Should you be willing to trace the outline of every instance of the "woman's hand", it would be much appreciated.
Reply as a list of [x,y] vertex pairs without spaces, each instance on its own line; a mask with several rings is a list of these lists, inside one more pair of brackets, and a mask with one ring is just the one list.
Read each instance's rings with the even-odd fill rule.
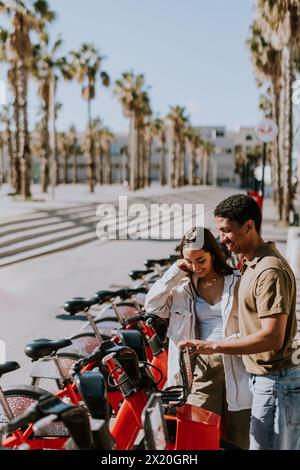
[[186,260],[185,259],[181,259],[177,261],[177,266],[182,270],[188,273],[191,273],[192,272]]
[[187,348],[191,350],[191,354],[194,356],[201,355],[199,354],[208,355],[215,354],[216,352],[216,344],[210,341],[194,340],[185,340],[187,341],[182,341],[177,344],[178,349],[185,349]]

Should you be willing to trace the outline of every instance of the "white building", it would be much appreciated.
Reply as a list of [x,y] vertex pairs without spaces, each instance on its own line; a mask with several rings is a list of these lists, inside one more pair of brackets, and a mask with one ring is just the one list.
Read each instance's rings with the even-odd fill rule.
[[[259,144],[253,127],[242,127],[238,130],[234,131],[228,131],[225,126],[199,126],[202,137],[214,144],[214,151],[211,157],[208,169],[208,183],[223,186],[239,187],[240,183],[240,178],[235,172],[235,152],[237,146],[242,146],[246,151]],[[125,150],[128,145],[128,134],[116,134],[111,149],[112,175],[112,182],[116,183],[120,183],[129,178],[128,177],[127,158]],[[160,165],[160,144],[157,139],[153,139],[151,158],[151,180],[155,181],[159,179]],[[83,155],[78,157],[78,181],[82,183],[86,182],[86,159]],[[38,183],[39,177],[39,158],[34,156],[32,167],[34,181]],[[8,173],[9,163],[6,150],[1,162],[1,172]],[[73,158],[71,157],[68,162],[68,182],[72,181]],[[168,150],[166,166],[167,178],[168,181],[170,154],[170,145],[167,145]],[[190,157],[187,151],[186,160],[186,170],[188,173],[188,161]],[[63,172],[63,162],[60,162],[60,167],[61,175]],[[97,162],[96,163],[96,171],[98,171]]]

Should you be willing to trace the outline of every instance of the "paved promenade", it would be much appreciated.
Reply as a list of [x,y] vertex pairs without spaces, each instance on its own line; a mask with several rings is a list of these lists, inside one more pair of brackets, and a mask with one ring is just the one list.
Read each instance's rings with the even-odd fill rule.
[[[133,269],[142,269],[144,260],[148,257],[164,257],[172,253],[176,244],[174,241],[143,240],[114,240],[110,241],[98,240],[95,235],[95,210],[100,202],[116,202],[118,195],[126,193],[133,202],[142,202],[148,205],[155,202],[203,203],[205,208],[205,225],[214,230],[213,210],[218,202],[231,194],[239,191],[228,188],[198,187],[189,187],[178,190],[154,187],[132,194],[120,187],[98,188],[94,195],[89,194],[86,187],[79,186],[77,194],[69,188],[62,187],[57,190],[56,201],[35,201],[22,204],[15,201],[9,201],[3,190],[0,196],[0,266],[0,294],[2,302],[0,339],[5,340],[7,347],[7,359],[20,361],[21,369],[3,380],[3,384],[29,382],[28,375],[31,368],[30,360],[23,353],[25,344],[30,340],[41,337],[62,338],[78,331],[83,322],[77,319],[64,320],[60,319],[63,302],[70,297],[79,296],[90,296],[98,290],[121,284],[129,284],[128,272]],[[263,235],[266,240],[274,240],[281,252],[285,255],[287,229],[275,228],[276,216],[271,200],[266,200],[264,207]],[[76,228],[82,224],[87,233],[75,238]],[[71,247],[73,243],[83,237],[91,237],[87,242]],[[49,249],[55,247],[55,243],[66,243],[66,247],[57,251]],[[37,256],[30,257],[35,249],[40,250]],[[10,255],[14,263],[8,264]],[[64,237],[61,241],[54,240],[59,237]],[[68,225],[73,229],[65,230]],[[2,234],[10,229],[11,233]]]

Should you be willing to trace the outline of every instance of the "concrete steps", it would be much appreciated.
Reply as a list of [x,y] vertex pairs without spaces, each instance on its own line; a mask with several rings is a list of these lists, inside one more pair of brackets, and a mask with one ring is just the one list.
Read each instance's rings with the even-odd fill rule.
[[97,203],[56,209],[37,211],[21,217],[0,223],[0,267],[5,266],[29,259],[82,245],[83,244],[97,240],[96,233],[96,224],[98,220],[96,216],[96,209],[98,205]]
[[[5,266],[41,256],[65,250],[98,240],[96,233],[96,226],[100,219],[95,215],[99,203],[89,203],[80,205],[69,206],[52,209],[38,209],[28,214],[12,219],[3,221],[0,225],[0,268]],[[173,194],[148,198],[136,196],[128,199],[128,205],[139,203],[145,204],[148,208],[153,203],[160,204],[165,203],[171,205],[175,203],[205,203],[205,212],[212,211],[215,204],[211,197],[211,191],[201,191],[201,199],[196,191],[187,191],[176,198]],[[146,239],[148,229],[150,234],[150,222],[146,216],[141,220],[139,229]],[[180,225],[180,219],[172,214],[174,227]],[[157,220],[152,222],[152,227],[159,227],[162,222]],[[112,204],[117,208],[118,204],[116,201]]]

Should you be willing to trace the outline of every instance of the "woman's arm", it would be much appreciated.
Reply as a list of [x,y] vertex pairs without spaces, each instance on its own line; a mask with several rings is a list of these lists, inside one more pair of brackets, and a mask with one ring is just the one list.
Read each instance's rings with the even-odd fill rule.
[[186,272],[179,268],[177,261],[176,263],[169,268],[165,273],[162,278],[156,281],[153,285],[149,291],[146,296],[145,303],[145,308],[146,312],[155,314],[162,317],[168,318],[170,314],[170,309],[172,302],[172,289],[177,286],[180,281],[188,274]]

